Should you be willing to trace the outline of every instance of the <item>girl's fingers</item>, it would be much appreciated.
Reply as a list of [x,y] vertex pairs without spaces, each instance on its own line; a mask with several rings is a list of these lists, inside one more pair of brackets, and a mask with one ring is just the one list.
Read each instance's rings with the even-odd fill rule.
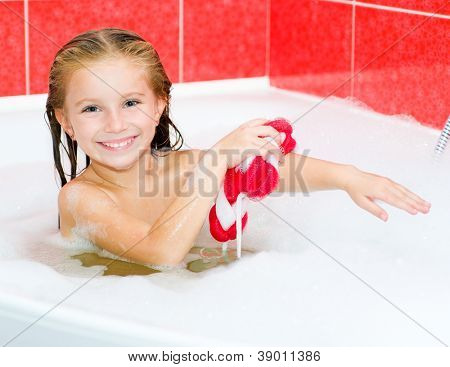
[[387,221],[388,215],[385,210],[382,209],[382,208],[366,197],[363,196],[358,199],[355,200],[359,206],[371,213],[377,217],[385,221]]
[[274,141],[269,139],[263,138],[259,138],[258,136],[257,141],[257,143],[259,148],[268,149],[280,149],[278,144]]
[[260,126],[256,126],[255,125],[254,130],[258,135],[271,136],[276,136],[278,133],[278,131],[274,128],[272,126],[266,125],[262,125]]
[[401,191],[390,188],[385,191],[383,195],[375,196],[375,198],[382,200],[386,202],[391,205],[392,205],[409,212],[411,214],[416,214],[419,212],[416,208],[415,202],[406,195],[401,192]]
[[401,191],[400,194],[393,193],[390,195],[393,195],[392,202],[398,207],[407,211],[412,214],[416,214],[418,213],[418,209],[415,201],[403,193]]
[[428,202],[424,200],[417,195],[413,193],[401,185],[397,184],[396,184],[395,188],[402,192],[404,194],[411,198],[411,199],[415,201],[417,207],[423,208],[424,210],[428,211],[431,206]]
[[271,120],[265,119],[256,119],[248,121],[245,125],[248,127],[253,127],[258,137],[270,137],[275,140],[278,145],[282,144],[285,138],[285,133],[280,132],[271,126],[265,124]]
[[256,145],[261,151],[262,149],[262,153],[265,159],[269,158],[267,156],[269,153],[274,155],[277,157],[278,161],[282,161],[284,157],[278,145],[272,142],[268,141],[263,138],[257,138]]
[[255,126],[263,125],[269,121],[271,120],[260,118],[256,118],[258,119],[253,119],[243,124],[246,126],[252,127]]
[[278,147],[282,145],[282,138],[280,134],[279,134],[274,137],[270,136],[265,137],[261,137],[266,143],[266,145],[270,143],[277,146]]
[[419,211],[424,212],[422,213],[427,213],[429,209],[429,207],[418,202],[414,198],[403,191],[397,188],[391,188],[393,195],[397,195],[395,196],[400,200],[402,200],[409,205],[412,210],[416,212],[415,214]]
[[277,143],[277,144],[281,145],[282,141],[282,136],[280,132],[274,128],[270,126],[257,126],[259,127],[255,127],[255,131],[258,135],[258,137],[270,137],[274,139]]

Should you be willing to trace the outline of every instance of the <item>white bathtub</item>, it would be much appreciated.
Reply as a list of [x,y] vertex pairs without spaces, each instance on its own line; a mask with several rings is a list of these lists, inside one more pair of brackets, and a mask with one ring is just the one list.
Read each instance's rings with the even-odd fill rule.
[[[249,221],[243,235],[243,247],[257,252],[227,265],[196,274],[183,269],[144,276],[92,276],[103,267],[87,268],[68,256],[81,249],[67,248],[57,240],[57,186],[53,168],[51,137],[44,120],[45,95],[0,98],[0,121],[3,135],[0,160],[0,338],[2,345],[19,346],[145,345],[154,346],[222,345],[337,346],[441,346],[450,343],[450,243],[447,227],[450,222],[450,148],[437,160],[430,158],[439,133],[403,116],[384,116],[356,106],[353,102],[331,98],[320,104],[321,98],[269,87],[267,77],[173,85],[172,119],[185,137],[186,147],[207,148],[240,123],[256,117],[284,117],[293,120],[306,113],[295,125],[296,152],[341,163],[349,163],[367,171],[390,177],[432,203],[430,213],[413,215],[379,201],[390,217],[386,223],[358,207],[344,191],[334,190],[269,196],[260,203],[250,203]],[[198,246],[213,244],[206,221],[197,241]]]

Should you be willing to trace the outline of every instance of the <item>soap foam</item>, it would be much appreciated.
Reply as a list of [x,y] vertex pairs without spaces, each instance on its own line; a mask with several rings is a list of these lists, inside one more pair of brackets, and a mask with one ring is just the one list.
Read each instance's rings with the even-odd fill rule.
[[[114,259],[118,258],[83,238],[88,233],[103,230],[97,226],[80,226],[74,231],[72,240],[62,238],[57,230],[57,190],[53,181],[52,165],[48,163],[17,164],[13,167],[4,167],[0,187],[2,207],[0,211],[0,287],[3,292],[44,300],[53,305],[81,286],[61,307],[68,306],[110,317],[182,331],[187,333],[263,345],[316,345],[351,346],[384,345],[389,346],[436,345],[435,340],[364,284],[363,280],[445,340],[450,340],[448,312],[450,301],[448,289],[450,248],[446,231],[449,221],[450,154],[446,151],[440,161],[431,164],[430,158],[438,133],[432,129],[396,117],[380,115],[358,107],[325,102],[300,119],[294,126],[294,138],[298,141],[297,153],[306,153],[315,158],[351,164],[363,170],[389,177],[432,203],[431,213],[413,215],[385,203],[378,202],[390,215],[386,223],[356,205],[345,192],[338,190],[293,194],[271,195],[260,202],[249,202],[249,222],[243,234],[242,249],[256,252],[224,266],[219,266],[200,273],[193,273],[182,267],[144,276],[101,276],[105,266],[84,267],[70,255],[91,252]],[[179,102],[179,121],[190,121],[181,129],[192,147],[208,146],[232,128],[230,121],[241,121],[258,115],[275,116],[281,114],[292,120],[312,107],[311,101],[292,95],[271,92],[257,98],[237,93],[229,96],[233,108],[227,108],[227,116],[217,115],[217,110],[224,109],[224,102],[214,97],[203,118],[215,125],[207,134],[197,128],[197,107],[205,103],[203,98]],[[221,247],[212,237],[206,219],[194,244],[200,247]]]

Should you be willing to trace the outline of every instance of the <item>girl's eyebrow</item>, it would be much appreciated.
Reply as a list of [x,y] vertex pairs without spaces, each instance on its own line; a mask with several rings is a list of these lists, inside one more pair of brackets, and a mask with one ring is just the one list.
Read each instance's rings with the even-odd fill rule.
[[[87,101],[97,102],[101,100],[99,100],[95,98],[84,98],[74,104],[77,106],[78,106],[84,102]],[[132,95],[138,95],[145,96],[145,94],[138,92],[131,92],[121,95],[125,98],[128,97]]]

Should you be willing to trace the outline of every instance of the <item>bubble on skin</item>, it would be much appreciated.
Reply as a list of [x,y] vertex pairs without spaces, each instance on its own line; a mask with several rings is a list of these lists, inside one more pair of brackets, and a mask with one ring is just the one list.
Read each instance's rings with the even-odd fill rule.
[[100,256],[107,257],[113,259],[124,261],[131,263],[136,263],[144,265],[156,270],[165,271],[169,271],[174,270],[183,269],[187,266],[183,263],[182,263],[175,265],[163,265],[155,264],[144,262],[140,262],[133,260],[131,260],[125,257],[114,254],[103,248],[98,248],[98,252]]
[[[172,229],[171,228],[171,232],[167,238],[167,242],[169,243],[173,241],[174,237],[178,235],[179,231],[181,230],[183,226],[186,226],[186,222],[189,222],[191,217],[192,217],[191,213],[195,210],[197,210],[197,209],[196,205],[200,205],[200,203],[196,204],[197,203],[192,203],[186,207],[182,210],[183,216],[182,218],[177,220],[177,222],[176,226]],[[200,228],[199,231],[200,232],[202,228]],[[172,243],[171,246],[173,247]]]
[[[72,185],[67,188],[68,209],[73,216],[77,216],[76,206],[81,199],[83,194],[83,190],[81,186],[77,185]],[[96,202],[88,201],[85,202],[85,209],[87,209],[87,214],[91,214],[96,212],[100,206],[109,206],[111,205],[110,201],[104,198],[98,198],[94,201]]]
[[[117,255],[104,248],[97,245],[88,238],[93,234],[103,238],[107,237],[105,226],[100,224],[90,224],[83,224],[74,226],[71,231],[72,236],[70,240],[64,239],[70,246],[79,249],[95,251],[100,256],[111,258],[113,260],[120,260],[132,263],[137,263],[145,265],[153,269],[163,271],[167,271],[180,269],[184,269],[186,266],[183,261],[177,265],[161,265],[131,260],[123,256]],[[119,243],[120,248],[125,252],[129,247],[123,243]]]
[[[60,238],[60,243],[67,248],[68,244],[72,249],[86,251],[92,251],[96,252],[99,256],[111,258],[113,260],[118,260],[125,261],[131,263],[139,263],[139,262],[125,258],[127,257],[117,255],[103,248],[98,246],[87,238],[84,229],[80,230],[80,227],[75,227],[71,230],[72,235],[71,239]],[[185,264],[180,264],[175,266],[169,265],[160,265],[148,263],[141,263],[147,266],[156,270],[165,271],[175,270],[185,268]],[[127,247],[121,245],[125,248]]]
[[61,232],[59,231],[54,234],[46,236],[46,240],[53,245],[66,249],[77,252],[81,251],[92,250],[96,248],[93,243],[85,238],[79,236],[76,231],[74,233],[74,227],[71,231],[71,236],[67,237],[63,236]]
[[[72,216],[76,224],[72,230],[72,234],[75,236],[88,238],[91,236],[95,236],[103,239],[107,238],[107,225],[103,223],[92,222],[81,217],[75,208],[81,199],[82,199],[83,191],[82,187],[78,185],[70,185],[67,189],[67,193],[68,209]],[[94,202],[86,201],[84,203],[88,215],[96,212],[100,206],[104,205],[105,206],[110,204],[107,199],[100,198]]]
[[83,222],[85,223],[78,224],[72,228],[72,233],[76,236],[80,236],[88,239],[90,236],[94,236],[99,238],[103,238],[103,239],[107,238],[106,225],[101,223]]
[[75,207],[78,202],[79,199],[81,194],[81,189],[79,186],[72,184],[69,183],[66,190],[66,195],[68,203],[68,204],[67,208],[72,215],[76,215]]
[[79,227],[73,227],[71,231],[72,235],[70,239],[67,239],[67,242],[77,248],[82,247],[80,248],[92,250],[93,249],[97,249],[97,246],[91,241],[86,236],[83,231],[80,231]]
[[183,219],[179,220],[176,225],[175,228],[171,229],[171,232],[168,237],[167,240],[171,241],[176,234],[177,236],[177,234],[185,222],[186,220],[184,216]]

